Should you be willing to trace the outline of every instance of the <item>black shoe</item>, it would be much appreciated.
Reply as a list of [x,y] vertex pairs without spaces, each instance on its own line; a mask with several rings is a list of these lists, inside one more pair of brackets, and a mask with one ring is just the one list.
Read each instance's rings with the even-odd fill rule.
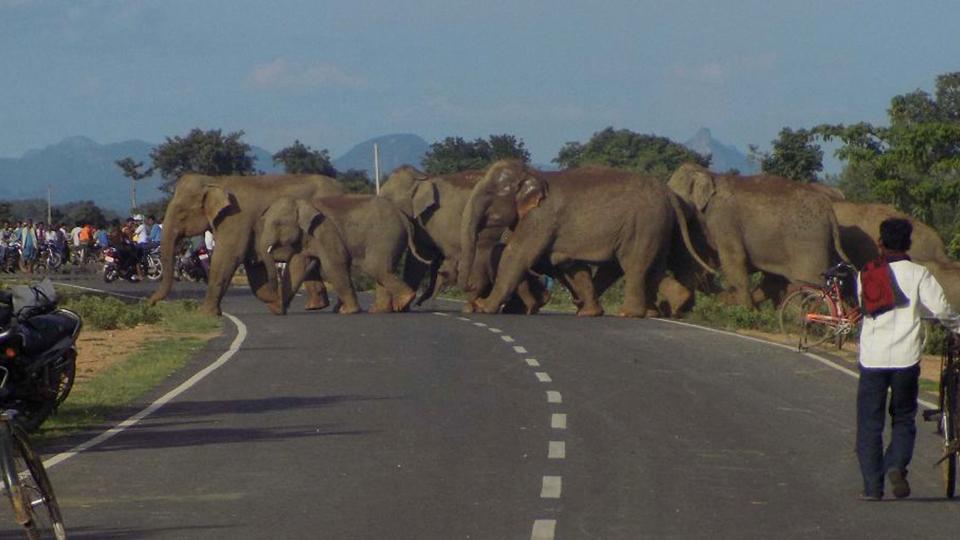
[[862,493],[857,497],[861,501],[874,502],[882,500],[882,494],[872,494]]
[[903,498],[908,497],[911,493],[911,489],[906,477],[906,472],[899,469],[892,469],[887,472],[888,479],[893,489],[893,493],[896,498]]

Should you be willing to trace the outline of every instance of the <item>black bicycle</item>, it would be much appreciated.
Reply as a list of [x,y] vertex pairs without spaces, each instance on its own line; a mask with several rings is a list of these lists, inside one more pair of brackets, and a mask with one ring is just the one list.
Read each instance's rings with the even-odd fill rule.
[[[11,503],[15,520],[23,528],[27,538],[31,540],[50,539],[63,540],[67,537],[60,510],[51,484],[41,459],[33,450],[26,432],[18,426],[14,420],[16,410],[0,411],[0,474],[2,478],[4,491]],[[0,388],[6,385],[8,378],[8,371],[1,366],[2,380]]]
[[938,410],[927,410],[923,412],[924,421],[938,421],[937,432],[944,437],[944,454],[936,464],[941,468],[946,498],[953,498],[956,493],[958,458],[960,458],[960,391],[960,336],[952,332],[948,332],[942,356],[940,376]]

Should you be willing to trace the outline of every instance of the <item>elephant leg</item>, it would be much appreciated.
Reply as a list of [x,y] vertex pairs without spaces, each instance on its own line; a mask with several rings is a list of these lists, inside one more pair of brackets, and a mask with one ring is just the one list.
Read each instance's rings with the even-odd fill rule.
[[693,292],[677,280],[670,276],[666,276],[660,283],[658,287],[658,309],[662,316],[671,317],[676,317],[692,308],[695,297]]
[[322,251],[320,255],[320,263],[329,281],[334,292],[337,296],[337,304],[334,311],[343,314],[351,314],[359,312],[360,309],[355,289],[352,282],[349,269],[349,263],[339,260],[335,260],[329,257],[326,251]]
[[747,260],[746,254],[742,246],[735,242],[729,242],[719,246],[718,251],[721,268],[730,295],[735,302],[747,308],[754,308],[751,296]]
[[275,270],[270,272],[265,264],[261,262],[254,262],[244,261],[244,265],[249,287],[256,297],[266,304],[268,308],[273,314],[282,315],[286,312],[283,300],[278,289],[278,285],[277,274]]
[[496,277],[492,290],[488,296],[477,301],[478,307],[485,313],[497,313],[507,298],[515,292],[518,285],[525,276],[527,272],[540,257],[550,241],[549,235],[540,230],[524,232],[521,223],[504,250],[497,267]]
[[756,289],[752,291],[752,300],[755,305],[759,305],[768,299],[772,301],[774,307],[778,307],[786,295],[790,285],[789,281],[785,278],[779,275],[764,272],[761,283]]
[[564,269],[565,284],[571,290],[571,294],[575,298],[574,302],[577,307],[577,315],[583,317],[603,316],[604,312],[603,306],[599,303],[595,280],[588,265],[581,263],[577,263]]
[[375,287],[375,298],[374,303],[369,313],[390,313],[392,310],[392,299],[388,290],[383,286],[378,283]]
[[619,263],[625,274],[624,295],[624,302],[618,314],[624,317],[638,317],[657,316],[651,300],[655,291],[650,287],[650,283],[659,283],[660,279],[665,268],[665,260],[654,238],[642,237],[636,244],[622,250],[618,253]]
[[416,292],[395,275],[391,272],[387,271],[381,273],[378,279],[378,285],[386,289],[390,300],[389,304],[390,308],[388,311],[401,312],[406,310],[416,297]]
[[295,254],[288,265],[291,273],[291,290],[290,297],[286,300],[288,305],[294,295],[302,284],[307,294],[306,310],[318,310],[323,309],[330,305],[327,291],[321,276],[320,266],[315,259],[305,254]]
[[[427,288],[416,302],[417,307],[421,305],[426,301],[432,299],[437,292],[442,289],[447,281],[445,278],[446,273],[441,271],[445,262],[442,257],[434,258],[429,268],[430,274]],[[404,265],[404,277],[403,281],[414,290],[418,288],[407,279],[407,264]],[[419,265],[426,266],[419,261],[417,261]]]

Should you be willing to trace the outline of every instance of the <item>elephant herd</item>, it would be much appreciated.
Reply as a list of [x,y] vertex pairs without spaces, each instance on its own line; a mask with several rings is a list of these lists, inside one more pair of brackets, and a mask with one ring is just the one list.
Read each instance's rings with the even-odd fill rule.
[[[598,298],[622,276],[625,285],[620,316],[677,316],[692,307],[695,290],[725,294],[729,300],[749,307],[768,297],[777,303],[791,285],[820,282],[820,273],[841,259],[860,267],[878,255],[876,241],[882,219],[904,216],[888,206],[847,202],[840,193],[824,186],[804,184],[771,175],[745,176],[716,174],[698,165],[683,164],[665,184],[653,177],[608,167],[589,166],[545,173],[516,160],[500,160],[484,170],[431,176],[405,165],[392,172],[378,195],[345,194],[337,180],[319,175],[207,176],[188,173],[181,178],[167,209],[161,250],[164,264],[172,264],[178,240],[213,229],[216,245],[202,310],[216,315],[237,266],[244,265],[251,290],[275,314],[285,313],[296,290],[305,287],[308,311],[329,306],[325,282],[337,293],[336,312],[354,313],[360,310],[350,272],[357,267],[377,282],[372,312],[408,311],[423,281],[428,282],[418,304],[444,287],[456,285],[466,293],[465,311],[536,313],[549,297],[540,276],[547,275],[569,290],[580,316],[603,315]],[[952,304],[960,306],[960,263],[950,260],[936,231],[914,220],[913,260],[927,266],[943,285]],[[173,277],[168,272],[150,301],[162,300],[170,292]],[[752,290],[750,275],[761,271],[761,285]]]

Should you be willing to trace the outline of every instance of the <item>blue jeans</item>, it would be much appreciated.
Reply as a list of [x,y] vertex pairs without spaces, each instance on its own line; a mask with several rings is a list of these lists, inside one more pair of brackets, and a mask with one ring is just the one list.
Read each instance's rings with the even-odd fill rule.
[[[891,469],[900,469],[905,473],[912,458],[916,435],[916,418],[920,368],[918,364],[907,368],[868,368],[861,366],[857,397],[857,435],[856,448],[864,484],[864,493],[868,495],[879,495],[883,493],[884,474]],[[886,416],[888,388],[892,392],[888,410],[891,418],[891,441],[884,452],[882,438]]]

